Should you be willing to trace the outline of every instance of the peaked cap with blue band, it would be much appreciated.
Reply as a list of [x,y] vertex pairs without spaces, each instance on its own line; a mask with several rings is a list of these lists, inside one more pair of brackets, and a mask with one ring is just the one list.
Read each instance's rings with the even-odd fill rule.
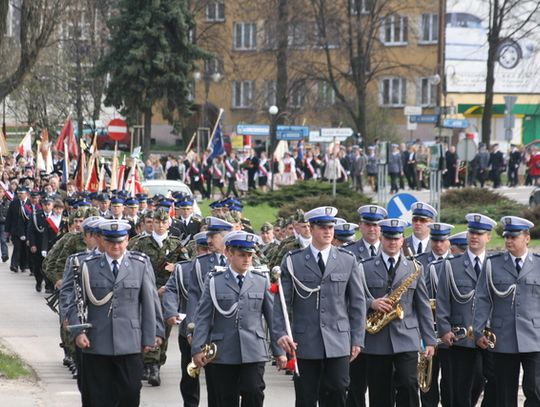
[[208,245],[207,236],[207,232],[205,231],[203,231],[198,233],[193,236],[193,240],[195,241],[197,245],[202,246],[206,246]]
[[530,228],[534,227],[534,223],[533,223],[526,219],[514,216],[506,216],[501,218],[501,222],[504,228],[503,233],[503,237],[510,236],[515,237],[519,235],[524,231],[528,231]]
[[402,237],[404,231],[408,224],[404,221],[400,219],[396,218],[387,218],[389,219],[384,219],[378,222],[378,224],[381,228],[381,232],[385,237],[390,238],[397,238]]
[[205,222],[207,226],[207,231],[211,233],[213,233],[225,231],[230,231],[233,229],[233,225],[230,223],[219,218],[211,216],[209,216],[205,218]]
[[411,207],[412,217],[416,217],[434,219],[437,217],[438,213],[435,208],[428,204],[423,202],[416,202],[411,205]]
[[452,230],[454,227],[453,225],[444,223],[431,223],[430,225],[429,223],[430,232],[430,236],[432,240],[440,241],[448,239]]
[[467,233],[465,230],[465,232],[461,232],[450,236],[449,239],[451,245],[462,246],[468,246]]
[[497,223],[492,219],[484,215],[476,213],[470,213],[465,216],[468,224],[468,230],[471,232],[481,234],[489,232],[495,227]]
[[376,223],[383,219],[385,219],[388,215],[387,210],[381,206],[373,205],[365,205],[360,207],[357,211],[360,217],[361,221],[368,223]]
[[256,246],[259,241],[258,236],[254,234],[242,231],[234,231],[227,234],[224,239],[226,247],[230,247],[234,248],[239,249],[246,252],[254,252]]
[[102,236],[108,241],[115,242],[123,242],[128,235],[131,225],[127,222],[122,220],[112,219],[108,219],[101,222],[99,226],[101,231]]
[[318,207],[311,210],[305,213],[304,217],[307,222],[316,224],[321,225],[334,225],[336,221],[336,217],[338,210],[333,207],[327,206],[325,207]]

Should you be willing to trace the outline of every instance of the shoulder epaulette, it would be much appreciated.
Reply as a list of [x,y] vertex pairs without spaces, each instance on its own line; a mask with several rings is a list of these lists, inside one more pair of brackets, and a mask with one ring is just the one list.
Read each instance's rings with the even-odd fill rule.
[[261,265],[263,266],[259,266],[253,267],[249,270],[253,273],[263,277],[266,278],[266,276],[270,271],[266,265]]
[[183,260],[176,263],[176,264],[181,265],[181,266],[192,262],[191,258],[190,260]]
[[363,264],[364,263],[366,263],[372,261],[376,258],[373,257],[368,257],[364,259],[359,260],[361,261],[359,262]]
[[350,251],[341,247],[338,247],[337,250],[342,253],[344,253],[353,257],[355,257],[353,253]]
[[289,255],[293,255],[298,253],[304,250],[303,248],[299,248],[297,249],[296,249],[289,251],[288,252]]
[[355,241],[351,241],[353,242],[347,242],[342,245],[341,248],[345,248],[353,245],[357,242]]
[[540,253],[533,253],[532,252],[533,256],[540,257]]
[[198,259],[202,259],[208,257],[212,255],[212,253],[206,253],[199,255],[194,258]]
[[215,266],[211,272],[210,271],[210,276],[213,276],[211,277],[224,273],[227,269],[227,267],[221,266]]
[[146,263],[148,260],[148,256],[145,254],[140,252],[132,251],[134,252],[129,252],[128,257],[128,258],[133,260],[137,260],[141,262]]
[[496,252],[494,253],[489,253],[487,254],[487,258],[491,259],[494,258],[499,257],[504,253],[502,252]]

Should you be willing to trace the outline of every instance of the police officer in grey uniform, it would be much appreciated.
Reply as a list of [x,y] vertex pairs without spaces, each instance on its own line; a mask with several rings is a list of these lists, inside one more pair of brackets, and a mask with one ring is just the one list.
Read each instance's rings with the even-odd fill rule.
[[394,318],[377,332],[366,334],[364,353],[367,357],[369,397],[370,405],[381,407],[406,406],[419,406],[417,372],[418,355],[421,339],[425,345],[425,354],[428,358],[433,356],[436,344],[433,317],[424,280],[422,274],[422,266],[404,257],[401,251],[403,243],[403,231],[407,223],[399,219],[386,219],[379,222],[382,234],[381,243],[382,247],[381,254],[363,261],[360,265],[360,273],[365,276],[367,306],[370,311],[367,317],[369,321],[372,312],[388,313],[393,310],[394,304],[388,296],[399,287],[405,290],[399,302],[404,310],[404,319]]
[[354,223],[347,222],[343,219],[339,219],[342,221],[337,221],[334,228],[334,238],[331,244],[337,247],[342,247],[349,243],[354,243],[355,235],[357,228],[358,230],[358,225]]
[[[241,231],[235,231],[228,234],[225,239],[226,248],[225,252],[229,261],[229,266],[213,272],[206,282],[196,315],[192,346],[193,362],[200,367],[205,366],[208,361],[201,348],[209,341],[217,345],[217,357],[212,361],[213,373],[218,380],[214,380],[211,384],[220,406],[238,406],[240,396],[244,407],[259,407],[263,405],[265,384],[263,379],[265,364],[269,358],[263,316],[271,331],[273,304],[273,297],[269,290],[269,282],[265,275],[258,272],[251,268],[253,256],[258,239],[256,235]],[[284,353],[278,346],[274,338],[272,338],[273,352],[276,357]]]
[[[88,401],[88,406],[139,406],[143,365],[141,353],[159,345],[161,338],[156,336],[156,327],[155,286],[152,276],[153,272],[145,256],[126,251],[129,227],[127,223],[116,220],[109,220],[100,223],[100,228],[105,239],[104,254],[84,260],[81,267],[82,283],[86,290],[87,322],[93,325],[88,329],[73,328],[72,334],[77,346],[83,350],[81,371],[83,398]],[[81,324],[81,320],[68,310],[69,325]],[[77,306],[73,302],[69,308]]]
[[457,233],[449,237],[450,245],[450,253],[454,256],[465,253],[468,247],[467,232],[463,232]]
[[[349,363],[357,357],[364,345],[365,325],[365,301],[363,289],[356,259],[349,251],[331,246],[337,209],[330,207],[319,207],[304,214],[312,229],[312,242],[308,247],[289,252],[284,258],[281,265],[281,284],[288,310],[283,310],[280,301],[274,301],[274,323],[275,337],[279,338],[278,343],[285,352],[292,354],[296,352],[299,376],[295,381],[296,405],[303,407],[313,407],[319,400],[320,405],[341,407],[346,405],[346,393],[349,386]],[[292,339],[286,332],[284,313],[288,311],[292,314]],[[280,357],[277,362],[279,367],[284,367],[287,359]]]
[[[370,257],[380,254],[380,227],[378,222],[387,217],[387,211],[382,207],[375,205],[365,205],[358,208],[357,212],[360,218],[359,226],[362,236],[359,240],[353,243],[344,245],[343,248],[351,251],[356,257],[359,262]],[[361,353],[350,365],[350,377],[351,385],[347,397],[347,407],[366,407],[365,396],[367,389],[367,372],[366,355]]]
[[438,213],[431,205],[423,202],[416,202],[411,205],[413,234],[405,239],[405,246],[409,247],[414,254],[417,255],[422,253],[431,251],[430,233],[429,224],[433,222],[436,218]]
[[[421,263],[424,269],[424,277],[432,309],[435,314],[436,293],[441,269],[444,260],[450,255],[449,249],[450,245],[449,238],[450,233],[454,226],[446,223],[430,223],[430,241],[432,249],[428,252],[424,252],[416,256],[416,260]],[[450,405],[446,403],[449,397],[450,389],[449,382],[446,377],[441,381],[441,390],[439,394],[439,357],[445,357],[446,348],[439,347],[432,360],[432,376],[430,391],[420,393],[422,407],[438,407],[440,397],[443,398],[443,405]]]
[[392,144],[392,151],[388,157],[388,173],[391,179],[391,187],[390,192],[393,193],[393,192],[397,193],[399,190],[398,179],[403,176],[403,166],[402,155],[397,144]]
[[[474,296],[481,270],[486,257],[486,246],[490,238],[490,232],[497,223],[487,216],[473,213],[466,216],[468,224],[468,239],[469,247],[465,253],[445,260],[441,272],[437,289],[436,304],[436,314],[438,335],[449,348],[446,354],[441,353],[441,369],[443,378],[448,375],[451,387],[450,398],[452,406],[466,407],[475,406],[484,386],[483,368],[484,362],[482,352],[476,347],[473,338],[464,338],[457,341],[452,328],[461,327],[467,329],[473,325]],[[490,401],[490,392],[487,388],[484,400]]]
[[520,366],[523,370],[522,386],[525,397],[525,406],[540,406],[540,256],[529,252],[528,245],[530,238],[529,229],[535,225],[526,219],[506,215],[500,220],[503,225],[506,251],[489,257],[485,262],[484,269],[477,286],[474,315],[474,333],[477,345],[483,349],[488,349],[488,341],[483,331],[488,327],[496,336],[496,341],[492,350],[494,363],[496,396],[496,406],[517,407]]

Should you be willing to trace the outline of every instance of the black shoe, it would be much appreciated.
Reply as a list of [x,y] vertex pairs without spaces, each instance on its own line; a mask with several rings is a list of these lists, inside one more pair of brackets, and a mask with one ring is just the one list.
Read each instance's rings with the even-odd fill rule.
[[67,355],[66,355],[63,360],[62,364],[64,365],[62,366],[68,367],[72,365],[73,364],[73,360],[71,356]]
[[37,292],[41,292],[42,290],[42,284],[40,283],[36,283],[35,288]]
[[143,371],[142,379],[143,381],[147,381],[149,376],[150,365],[148,364],[144,364]]
[[155,387],[160,386],[161,382],[160,377],[160,368],[158,364],[152,364],[151,366],[150,364],[150,369],[149,373],[148,382],[151,386]]
[[7,256],[2,256],[2,260],[4,263],[8,261],[9,259],[9,257]]
[[53,293],[53,289],[49,288],[46,288],[45,293],[47,294],[51,294]]

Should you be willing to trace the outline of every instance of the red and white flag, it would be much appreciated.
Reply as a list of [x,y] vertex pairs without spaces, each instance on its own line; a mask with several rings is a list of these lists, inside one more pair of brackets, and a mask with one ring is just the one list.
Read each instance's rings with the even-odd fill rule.
[[25,157],[27,152],[31,151],[33,129],[31,128],[30,128],[22,140],[19,144],[17,148],[17,153],[21,156]]
[[63,144],[64,146],[64,141],[67,141],[69,154],[73,158],[78,158],[79,152],[76,137],[75,139],[73,124],[71,120],[71,116],[69,116],[65,123],[59,136],[56,143],[56,151],[63,151],[64,149]]

